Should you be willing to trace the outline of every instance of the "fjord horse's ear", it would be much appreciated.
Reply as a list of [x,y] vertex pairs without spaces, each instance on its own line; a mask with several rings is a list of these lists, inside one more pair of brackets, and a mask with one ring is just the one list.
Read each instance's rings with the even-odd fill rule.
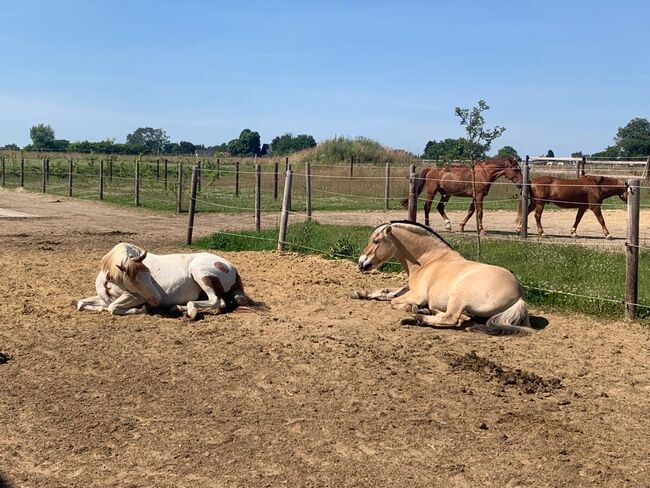
[[126,271],[126,269],[123,265],[119,264],[115,266],[121,271],[124,272]]
[[388,235],[392,233],[392,227],[393,226],[390,225],[386,226],[385,230],[385,234]]
[[145,259],[147,255],[147,251],[144,251],[142,254],[137,257],[132,258],[133,261],[136,262],[141,262]]

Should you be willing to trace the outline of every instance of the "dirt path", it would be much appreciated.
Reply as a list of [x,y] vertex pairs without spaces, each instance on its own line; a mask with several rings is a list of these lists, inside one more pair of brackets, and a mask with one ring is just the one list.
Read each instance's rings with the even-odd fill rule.
[[[99,259],[123,231],[163,252],[180,249],[172,243],[185,235],[176,217],[76,202],[48,203],[51,197],[19,196],[24,204],[12,206],[1,192],[0,207],[45,215],[37,220],[0,220],[0,392],[0,485],[39,487],[149,486],[166,487],[249,486],[650,486],[650,333],[640,325],[534,311],[549,324],[535,335],[523,337],[492,337],[465,332],[399,326],[401,315],[384,303],[348,300],[351,289],[401,286],[403,274],[358,274],[353,263],[280,253],[229,253],[225,256],[238,265],[248,292],[270,307],[261,313],[210,315],[195,323],[156,316],[114,317],[102,313],[76,312],[74,300],[91,294]],[[203,233],[218,225],[246,225],[245,217],[209,216],[199,227]]]
[[[15,212],[20,212],[37,215],[39,232],[42,241],[55,241],[62,245],[68,241],[73,247],[84,246],[95,239],[108,243],[131,239],[145,245],[151,245],[185,241],[187,216],[122,207],[91,201],[13,190],[0,190],[0,208]],[[543,223],[550,238],[544,241],[574,242],[590,245],[622,247],[625,239],[627,220],[626,212],[621,210],[607,210],[603,212],[610,232],[616,237],[612,242],[604,240],[598,223],[593,215],[586,215],[579,228],[581,239],[573,239],[568,236],[575,217],[575,212],[568,209],[546,212]],[[374,225],[393,219],[405,219],[405,211],[331,212],[316,211],[313,216],[322,223]],[[209,214],[196,215],[194,234],[196,237],[227,229],[249,229],[253,227],[253,216],[249,214]],[[33,244],[30,239],[22,236],[31,236],[37,219],[4,218],[0,215],[0,238],[17,242],[24,240],[26,245]],[[514,211],[491,211],[485,213],[484,222],[488,235],[497,238],[514,237]],[[640,235],[642,243],[650,245],[650,210],[643,210],[640,216]],[[262,215],[262,224],[265,228],[278,226],[279,215],[274,213]],[[448,212],[455,229],[464,216],[465,212]],[[431,216],[434,229],[445,232],[437,216]],[[538,239],[534,234],[534,220],[531,215],[531,239]],[[301,215],[291,215],[291,221],[303,221]]]

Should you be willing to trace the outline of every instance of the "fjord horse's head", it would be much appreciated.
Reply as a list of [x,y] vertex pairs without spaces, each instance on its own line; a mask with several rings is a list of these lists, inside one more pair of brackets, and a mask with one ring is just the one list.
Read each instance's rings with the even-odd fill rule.
[[392,237],[392,229],[391,224],[383,224],[376,228],[371,234],[367,245],[364,249],[358,261],[358,267],[361,272],[366,272],[381,265],[393,256],[396,250],[394,240]]
[[121,276],[119,277],[120,285],[127,291],[135,295],[143,297],[149,305],[156,307],[160,302],[160,295],[152,279],[149,268],[143,262],[147,255],[145,250],[141,255],[129,257],[121,264],[116,265],[117,269],[121,272]]

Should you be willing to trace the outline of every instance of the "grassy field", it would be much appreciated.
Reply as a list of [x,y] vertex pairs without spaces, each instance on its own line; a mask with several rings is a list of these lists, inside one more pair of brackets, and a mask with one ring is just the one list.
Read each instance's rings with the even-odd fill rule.
[[[312,207],[314,211],[347,210],[384,210],[385,166],[371,163],[355,165],[351,179],[349,164],[314,164],[312,166]],[[203,158],[200,190],[198,195],[197,212],[252,212],[254,207],[254,159],[239,159],[239,195],[235,194],[236,178],[236,159]],[[166,181],[164,175],[164,159],[147,158],[141,162],[140,205],[145,208],[172,212],[176,210],[176,186],[181,162],[183,175],[182,208],[187,210],[192,166],[199,160],[192,158],[169,159]],[[104,199],[115,204],[135,206],[134,177],[135,170],[134,157],[107,157],[104,166]],[[265,159],[261,160],[261,203],[263,211],[280,211],[284,184],[285,158]],[[97,200],[99,192],[99,178],[100,156],[83,155],[74,159],[73,180],[73,196]],[[485,210],[515,210],[518,204],[519,193],[515,185],[501,178],[493,186],[485,204]],[[68,195],[68,154],[51,154],[46,189],[47,193]],[[399,209],[400,200],[408,194],[408,165],[397,163],[391,166],[389,209]],[[302,211],[305,207],[306,178],[304,162],[290,160],[294,173],[292,193],[292,211]],[[42,191],[42,160],[32,155],[24,159],[24,187],[30,191]],[[20,187],[20,156],[5,155],[5,186],[11,188]],[[466,210],[470,204],[468,198],[451,198],[446,210]],[[624,208],[623,202],[616,198],[610,198],[604,208]],[[644,189],[642,193],[643,204],[650,205],[650,194]],[[279,170],[276,198],[274,169],[277,162]],[[420,162],[419,169],[431,163]],[[418,206],[423,204],[421,197]]]
[[[578,312],[613,317],[622,317],[625,282],[625,254],[598,250],[571,245],[537,245],[531,242],[515,241],[509,242],[488,240],[482,243],[482,261],[505,267],[514,273],[526,288],[526,298],[531,305],[555,310]],[[319,254],[332,259],[340,258],[356,261],[367,241],[372,227],[323,225],[314,222],[290,225],[288,232],[288,251],[310,254]],[[270,229],[258,233],[253,231],[220,232],[196,241],[194,247],[228,251],[251,250],[274,250],[277,245],[277,230]],[[643,252],[640,259],[639,304],[650,304],[650,254]],[[469,259],[475,259],[475,240],[452,235],[447,238],[451,245]],[[402,268],[398,263],[389,263],[382,266],[382,271],[397,272]],[[642,320],[650,320],[650,309],[641,308],[639,313]],[[551,290],[607,299],[585,298],[543,290]]]

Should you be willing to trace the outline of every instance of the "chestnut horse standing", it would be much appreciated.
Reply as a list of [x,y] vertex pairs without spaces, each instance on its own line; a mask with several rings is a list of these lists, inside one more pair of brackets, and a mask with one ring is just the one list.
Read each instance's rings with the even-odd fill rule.
[[[541,217],[546,203],[552,203],[562,208],[579,208],[571,232],[572,237],[577,237],[577,227],[588,208],[593,212],[601,226],[604,234],[607,239],[613,238],[607,228],[601,210],[602,203],[607,197],[618,196],[626,203],[629,187],[625,181],[609,177],[589,175],[573,179],[567,179],[545,176],[532,178],[530,182],[530,195],[531,199],[528,208],[528,214],[535,210],[535,217],[539,236],[545,236],[541,221]],[[516,222],[518,232],[521,227],[521,207],[518,207]]]
[[[422,170],[417,188],[417,196],[426,188],[426,195],[424,207],[425,219],[425,225],[429,226],[429,216],[433,200],[437,192],[442,196],[436,208],[442,217],[446,230],[451,230],[451,223],[444,210],[446,204],[452,196],[473,198],[472,177],[472,171],[470,167],[454,166],[453,167],[429,168]],[[502,158],[504,159],[484,160],[478,161],[475,166],[476,201],[472,200],[466,217],[460,225],[460,231],[464,233],[464,227],[476,209],[479,225],[480,234],[484,234],[482,221],[483,215],[483,200],[487,195],[492,185],[499,177],[504,176],[520,187],[522,180],[521,168],[515,158]],[[408,208],[408,198],[401,201],[403,208]]]

